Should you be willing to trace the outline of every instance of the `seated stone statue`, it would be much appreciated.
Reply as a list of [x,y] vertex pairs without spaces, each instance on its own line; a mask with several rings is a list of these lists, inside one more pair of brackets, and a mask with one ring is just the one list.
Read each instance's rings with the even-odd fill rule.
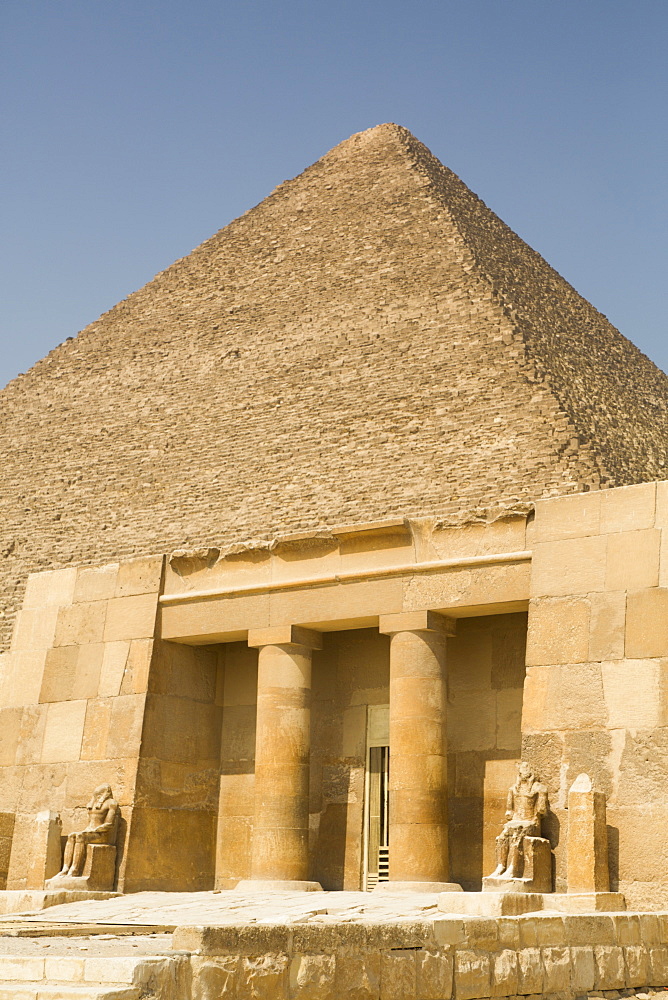
[[[112,890],[113,886],[118,826],[120,813],[118,802],[114,799],[111,787],[105,783],[96,788],[87,806],[89,821],[84,831],[69,834],[64,851],[63,867],[59,873],[47,882],[48,887]],[[99,852],[98,865],[93,864],[94,857]]]
[[516,782],[508,791],[505,816],[506,822],[501,833],[496,839],[496,854],[497,866],[493,874],[483,880],[483,889],[544,892],[551,891],[551,850],[549,841],[541,837],[541,818],[547,814],[549,807],[547,788],[542,784],[529,763],[522,761],[518,765]]

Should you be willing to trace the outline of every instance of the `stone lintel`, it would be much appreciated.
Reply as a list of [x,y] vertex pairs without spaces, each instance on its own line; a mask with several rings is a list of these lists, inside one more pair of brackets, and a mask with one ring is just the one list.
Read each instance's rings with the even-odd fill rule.
[[437,632],[450,637],[456,634],[456,619],[431,610],[424,610],[381,615],[379,619],[379,631],[383,634],[394,634],[400,632],[426,631]]
[[295,625],[282,625],[248,630],[248,645],[253,648],[258,648],[270,645],[280,646],[285,645],[298,645],[310,649],[322,649],[323,642],[321,633],[310,629]]

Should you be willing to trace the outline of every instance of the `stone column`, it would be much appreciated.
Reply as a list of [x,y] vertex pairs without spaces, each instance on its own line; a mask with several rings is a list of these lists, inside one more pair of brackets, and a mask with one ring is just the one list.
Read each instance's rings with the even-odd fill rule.
[[251,845],[251,879],[239,884],[244,888],[291,888],[308,890],[321,889],[319,883],[308,881],[309,793],[312,650],[322,648],[321,634],[298,626],[279,626],[249,631],[248,644],[259,649],[254,807],[254,824]]
[[447,789],[446,704],[446,637],[454,634],[454,620],[430,611],[420,611],[380,616],[380,632],[391,635],[390,658],[390,747],[389,776],[390,880],[386,887],[435,891],[461,888],[449,881]]
[[567,893],[609,893],[608,849],[606,815],[606,798],[604,793],[594,790],[589,775],[581,773],[570,788],[568,795],[567,876]]

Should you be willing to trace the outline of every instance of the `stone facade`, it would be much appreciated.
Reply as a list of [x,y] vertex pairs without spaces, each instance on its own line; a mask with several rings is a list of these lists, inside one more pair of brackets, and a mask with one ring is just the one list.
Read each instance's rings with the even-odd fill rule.
[[668,436],[668,380],[405,129],[385,124],[348,140],[66,343],[0,393],[0,642],[8,644],[28,573],[194,546],[229,546],[249,537],[271,539],[285,532],[398,516],[439,516],[455,522],[472,510],[557,494],[663,478]]

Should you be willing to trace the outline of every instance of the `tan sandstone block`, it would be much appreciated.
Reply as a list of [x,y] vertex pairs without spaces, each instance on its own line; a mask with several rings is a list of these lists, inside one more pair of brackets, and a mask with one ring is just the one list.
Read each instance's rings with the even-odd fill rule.
[[604,695],[608,716],[608,728],[650,729],[668,724],[668,660],[662,659],[632,660],[627,659],[622,661],[605,662],[601,664]]
[[381,952],[380,973],[380,1000],[415,1000],[416,994],[416,962],[415,951],[394,949]]
[[535,506],[535,518],[533,523],[527,530],[527,542],[529,546],[541,542],[591,536],[600,534],[601,491],[591,492],[538,501]]
[[147,691],[151,661],[153,650],[153,639],[137,639],[130,642],[130,647],[123,675],[120,692],[122,694],[139,694]]
[[596,977],[596,969],[593,949],[590,947],[574,947],[570,949],[571,955],[571,987],[578,995],[593,990]]
[[121,640],[152,638],[155,630],[157,610],[157,596],[151,593],[135,596],[119,597],[109,601],[104,632],[104,641],[109,642]]
[[664,588],[668,586],[668,529],[664,527],[661,531],[660,559],[658,587]]
[[625,655],[632,658],[659,657],[668,655],[668,590],[662,587],[634,592],[628,594],[627,602]]
[[46,720],[47,710],[47,705],[31,705],[24,707],[21,720],[21,727],[17,749],[16,760],[16,765],[27,765],[38,764],[41,758],[41,751]]
[[111,721],[106,746],[106,751],[109,758],[122,758],[138,753],[144,715],[145,698],[141,695],[116,696],[112,700]]
[[104,647],[103,643],[92,643],[79,645],[72,695],[73,700],[93,698],[97,696],[103,659]]
[[298,1000],[336,1000],[334,993],[335,955],[296,954],[291,960],[289,970],[290,996]]
[[130,650],[130,641],[126,640],[105,643],[101,668],[98,692],[101,697],[116,696],[120,694]]
[[86,714],[81,753],[81,760],[99,760],[107,758],[106,748],[111,718],[112,699],[106,698],[104,699],[93,699],[87,702]]
[[156,594],[160,592],[164,559],[162,555],[142,557],[122,562],[119,566],[115,596],[122,597],[149,594]]
[[18,707],[0,709],[0,765],[9,766],[14,765],[21,728],[23,709]]
[[601,516],[600,529],[602,533],[639,530],[653,527],[655,516],[656,483],[648,483],[601,491]]
[[46,655],[46,649],[36,652],[18,651],[7,655],[7,674],[5,680],[0,686],[0,707],[10,707],[37,704],[41,688]]
[[609,592],[590,595],[591,616],[590,621],[589,660],[595,661],[621,659],[624,655],[625,639],[626,592]]
[[107,611],[107,602],[101,601],[83,603],[62,607],[59,612],[54,641],[54,646],[68,646],[86,643],[96,643],[102,641],[105,625],[105,619]]
[[597,990],[612,990],[623,989],[626,984],[625,970],[623,949],[619,946],[614,945],[595,945],[594,952],[596,971],[594,987]]
[[275,1000],[288,995],[288,959],[286,955],[269,953],[255,957],[244,957],[240,963],[238,996],[254,1000]]
[[543,947],[541,950],[544,973],[544,990],[546,994],[569,992],[571,985],[571,963],[569,947]]
[[606,725],[607,715],[603,695],[601,665],[597,663],[576,663],[527,669],[522,721],[523,733],[536,732],[602,728]]
[[589,654],[589,638],[591,606],[586,598],[552,598],[554,599],[532,600],[529,607],[526,660],[527,666],[583,662],[587,661]]
[[421,948],[416,954],[417,996],[419,1000],[449,1000],[452,995],[454,962],[451,949],[446,949],[434,952]]
[[531,574],[531,597],[579,595],[605,590],[606,557],[607,539],[601,535],[586,538],[540,543],[534,547]]
[[23,605],[24,608],[42,608],[48,606],[58,606],[72,603],[77,573],[76,567],[66,569],[30,574],[27,581]]
[[492,997],[507,997],[516,995],[518,990],[518,969],[517,952],[510,949],[504,949],[491,956],[492,974],[491,993]]
[[86,706],[86,701],[71,701],[62,703],[53,703],[48,706],[41,758],[42,763],[55,763],[79,760],[85,720]]
[[118,568],[118,563],[112,563],[104,566],[92,567],[80,567],[77,572],[76,583],[72,603],[105,601],[115,596]]
[[455,954],[454,972],[455,994],[458,1000],[477,1000],[491,996],[491,979],[490,956],[482,952],[460,949]]
[[656,482],[655,521],[655,526],[658,528],[668,527],[668,481]]
[[53,648],[47,651],[39,699],[40,703],[66,701],[71,699],[74,682],[78,652],[78,646],[71,645]]
[[606,588],[613,591],[634,590],[659,586],[659,563],[661,532],[655,529],[646,529],[612,534],[608,536],[606,579]]
[[626,987],[636,987],[648,985],[650,974],[649,954],[647,948],[643,945],[631,945],[623,947],[626,972]]
[[518,951],[518,994],[522,995],[537,994],[543,994],[543,965],[539,948],[523,948]]
[[12,637],[11,646],[12,651],[31,651],[48,648],[53,644],[59,612],[59,607],[48,607],[36,609],[28,608],[20,611],[17,616]]
[[56,983],[60,982],[71,983],[76,983],[82,980],[84,975],[84,958],[74,958],[64,955],[60,955],[57,957],[45,959],[45,977],[48,981]]

